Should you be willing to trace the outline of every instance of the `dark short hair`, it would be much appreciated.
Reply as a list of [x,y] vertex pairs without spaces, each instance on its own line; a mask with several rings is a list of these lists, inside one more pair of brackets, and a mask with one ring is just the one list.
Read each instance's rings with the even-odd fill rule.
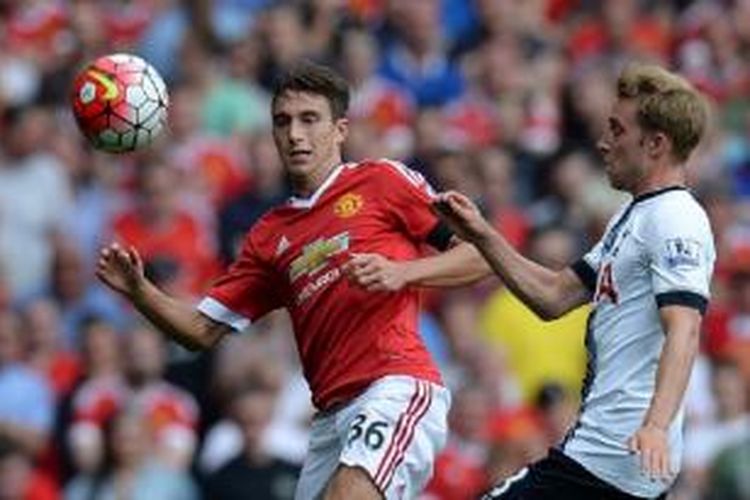
[[343,118],[348,110],[350,98],[349,86],[345,79],[331,68],[304,59],[294,65],[278,77],[274,86],[272,105],[286,91],[305,92],[322,96],[328,100],[333,118],[338,119]]

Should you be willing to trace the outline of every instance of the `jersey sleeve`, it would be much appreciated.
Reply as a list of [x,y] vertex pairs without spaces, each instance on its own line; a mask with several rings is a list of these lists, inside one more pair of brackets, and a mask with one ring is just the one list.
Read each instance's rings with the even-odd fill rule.
[[591,294],[595,292],[598,272],[602,258],[603,244],[601,240],[593,247],[581,258],[570,267]]
[[216,281],[198,305],[198,310],[212,319],[225,324],[239,331],[246,328],[254,321],[273,310],[282,307],[283,303],[277,291],[280,284],[272,269],[265,265],[248,237],[237,260],[230,266],[229,270]]
[[435,196],[434,190],[420,173],[410,169],[401,163],[389,160],[381,160],[385,167],[385,182],[382,191],[388,204],[389,210],[393,213],[400,225],[417,241],[427,243],[439,250],[444,250],[448,248],[453,234],[446,224],[442,222],[432,209],[432,202]]
[[592,295],[596,290],[597,278],[604,253],[605,241],[609,234],[626,218],[631,206],[627,205],[620,208],[612,217],[609,221],[602,237],[585,255],[571,266],[571,268]]
[[709,289],[715,258],[713,239],[707,218],[703,212],[698,209],[691,209],[671,206],[657,212],[646,228],[644,238],[652,279],[652,284],[658,306],[681,305],[694,308],[703,314],[707,308],[709,296]]

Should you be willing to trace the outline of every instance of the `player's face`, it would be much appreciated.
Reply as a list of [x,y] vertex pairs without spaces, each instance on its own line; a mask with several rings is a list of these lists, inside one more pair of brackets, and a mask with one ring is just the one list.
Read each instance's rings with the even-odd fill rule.
[[634,193],[642,182],[646,174],[647,160],[644,149],[644,133],[637,121],[637,105],[634,100],[626,99],[618,99],[613,106],[604,131],[597,145],[606,166],[606,172],[613,188]]
[[347,122],[346,118],[334,119],[329,102],[324,96],[306,92],[287,91],[276,98],[272,109],[273,133],[275,143],[283,164],[291,178],[322,180],[327,172],[341,162],[341,148],[347,132]]

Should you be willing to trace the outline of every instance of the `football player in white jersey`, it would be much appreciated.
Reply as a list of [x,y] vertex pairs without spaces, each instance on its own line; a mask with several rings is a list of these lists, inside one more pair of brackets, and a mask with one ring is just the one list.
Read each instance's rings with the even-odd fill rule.
[[706,214],[687,189],[685,163],[702,136],[707,118],[706,103],[695,89],[682,78],[654,65],[629,65],[617,80],[617,98],[608,117],[608,125],[598,143],[612,187],[631,193],[634,199],[612,218],[601,240],[580,261],[561,271],[549,270],[521,256],[496,232],[467,197],[453,191],[440,195],[435,206],[458,234],[475,245],[508,287],[543,319],[554,319],[591,300],[593,307],[585,340],[589,356],[579,417],[567,437],[542,460],[528,466],[487,493],[485,499],[543,499],[664,498],[679,468],[682,443],[683,396],[699,343],[700,324],[707,305],[715,255],[712,234]]

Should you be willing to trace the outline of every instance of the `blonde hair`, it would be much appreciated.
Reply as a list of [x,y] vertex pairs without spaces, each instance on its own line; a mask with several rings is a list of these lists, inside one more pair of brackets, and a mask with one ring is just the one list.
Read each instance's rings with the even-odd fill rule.
[[683,78],[656,65],[635,63],[627,66],[620,75],[617,81],[617,97],[623,99],[635,99],[638,105],[637,116],[638,124],[645,130],[662,132],[671,140],[675,157],[684,162],[700,141],[706,127],[707,117],[707,108],[705,100],[693,86]]

